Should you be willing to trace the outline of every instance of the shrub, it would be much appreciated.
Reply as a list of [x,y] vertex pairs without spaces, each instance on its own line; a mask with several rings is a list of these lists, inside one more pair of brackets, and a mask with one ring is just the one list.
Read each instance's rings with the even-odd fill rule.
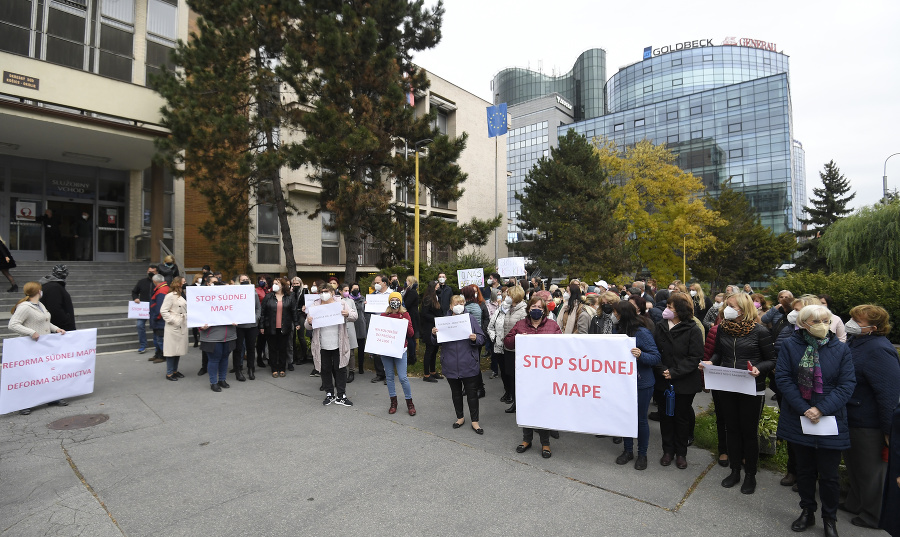
[[[419,275],[419,294],[422,294],[426,282],[437,280],[438,274],[444,272],[447,276],[447,283],[458,289],[457,270],[477,268],[483,268],[486,279],[491,272],[496,271],[496,264],[492,259],[476,251],[459,254],[455,261],[438,263],[432,265],[420,262]],[[401,282],[401,286],[405,285],[405,278],[414,273],[414,265],[412,260],[404,260],[398,265],[383,268],[380,272],[387,275],[396,273]],[[374,275],[360,279],[360,286],[363,293],[371,286]]]

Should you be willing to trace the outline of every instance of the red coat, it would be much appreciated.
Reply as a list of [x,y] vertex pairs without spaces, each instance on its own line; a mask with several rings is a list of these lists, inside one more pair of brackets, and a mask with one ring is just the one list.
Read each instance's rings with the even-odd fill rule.
[[260,302],[264,299],[267,293],[267,291],[266,290],[258,286],[254,288],[259,298]]
[[719,325],[717,324],[711,327],[708,331],[704,346],[704,361],[710,361],[715,351],[716,336]]
[[[408,322],[406,338],[410,338],[414,336],[415,332],[412,323],[411,319],[408,312],[404,312],[400,313],[382,313],[381,316],[391,317],[398,319],[406,319]],[[408,346],[407,345],[407,341],[404,341],[404,347]]]
[[535,334],[561,334],[560,326],[555,321],[550,319],[545,316],[541,321],[537,327],[533,327],[530,317],[518,321],[504,338],[504,345],[506,349],[515,350],[515,336],[518,334],[528,335]]

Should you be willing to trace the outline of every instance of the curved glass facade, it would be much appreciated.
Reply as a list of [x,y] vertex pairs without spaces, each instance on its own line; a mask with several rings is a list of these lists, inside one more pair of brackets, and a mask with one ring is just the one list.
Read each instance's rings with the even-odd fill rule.
[[659,56],[636,63],[622,69],[612,76],[605,87],[609,114],[700,92],[783,73],[789,73],[788,56],[781,53],[754,48],[735,46],[715,46],[684,50]]
[[573,105],[576,121],[598,117],[604,114],[604,89],[606,78],[606,64],[605,49],[594,48],[583,52],[576,61],[573,67],[568,73],[555,77],[523,68],[508,68],[497,73],[492,82],[492,86],[495,104],[504,103],[511,106],[557,92]]

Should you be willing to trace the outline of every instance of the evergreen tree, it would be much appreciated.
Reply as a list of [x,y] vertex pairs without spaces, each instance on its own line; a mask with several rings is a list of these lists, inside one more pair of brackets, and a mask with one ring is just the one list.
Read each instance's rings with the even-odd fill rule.
[[[460,185],[467,178],[455,162],[468,140],[465,133],[452,140],[440,135],[433,125],[434,113],[417,117],[405,98],[410,91],[429,88],[425,72],[412,63],[412,53],[434,47],[441,38],[440,28],[444,10],[442,2],[427,10],[422,0],[310,0],[293,4],[292,19],[296,22],[286,35],[286,61],[278,73],[297,95],[300,104],[291,120],[305,134],[304,140],[289,145],[293,168],[308,162],[315,170],[310,178],[322,186],[317,209],[309,216],[314,219],[322,210],[334,213],[334,228],[342,233],[346,255],[346,280],[354,281],[364,239],[372,236],[396,258],[405,250],[405,229],[411,229],[408,211],[392,197],[391,179],[407,186],[413,174],[414,158],[405,159],[404,147],[412,148],[417,141],[429,138],[434,140],[424,158],[420,155],[420,186],[429,188],[437,200],[458,200],[463,191]],[[490,230],[500,223],[499,217],[490,222],[477,221],[457,227],[434,219],[422,223],[427,238],[442,245],[485,244]]]
[[710,282],[713,290],[722,290],[727,283],[738,281],[755,281],[763,279],[772,274],[779,264],[788,260],[795,249],[795,236],[790,233],[775,234],[772,230],[762,225],[758,213],[744,194],[731,188],[730,182],[720,184],[720,193],[717,198],[706,194],[706,205],[721,215],[709,228],[716,238],[715,242],[702,250],[691,264],[691,275],[701,280]]
[[546,272],[558,275],[589,274],[618,275],[628,267],[626,243],[625,223],[613,217],[614,207],[611,197],[613,188],[593,146],[584,136],[570,130],[559,141],[559,148],[551,148],[551,158],[544,157],[526,174],[524,192],[515,196],[521,203],[518,226],[523,230],[524,240],[515,244],[515,248]]
[[850,181],[846,179],[832,160],[825,164],[824,172],[819,172],[823,187],[813,189],[812,206],[803,206],[808,217],[799,221],[807,226],[807,230],[800,230],[796,232],[797,236],[809,240],[799,243],[798,250],[801,254],[796,263],[798,269],[807,269],[812,271],[825,270],[827,266],[825,254],[819,250],[819,241],[821,237],[829,227],[840,219],[850,214],[852,210],[847,207],[849,202],[855,198],[855,192],[847,196],[850,189]]

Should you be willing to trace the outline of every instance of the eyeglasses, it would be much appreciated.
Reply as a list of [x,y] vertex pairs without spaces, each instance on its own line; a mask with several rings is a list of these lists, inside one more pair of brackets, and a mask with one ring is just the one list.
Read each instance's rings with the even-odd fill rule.
[[811,320],[807,320],[807,324],[809,325],[830,324],[830,320],[810,319]]

